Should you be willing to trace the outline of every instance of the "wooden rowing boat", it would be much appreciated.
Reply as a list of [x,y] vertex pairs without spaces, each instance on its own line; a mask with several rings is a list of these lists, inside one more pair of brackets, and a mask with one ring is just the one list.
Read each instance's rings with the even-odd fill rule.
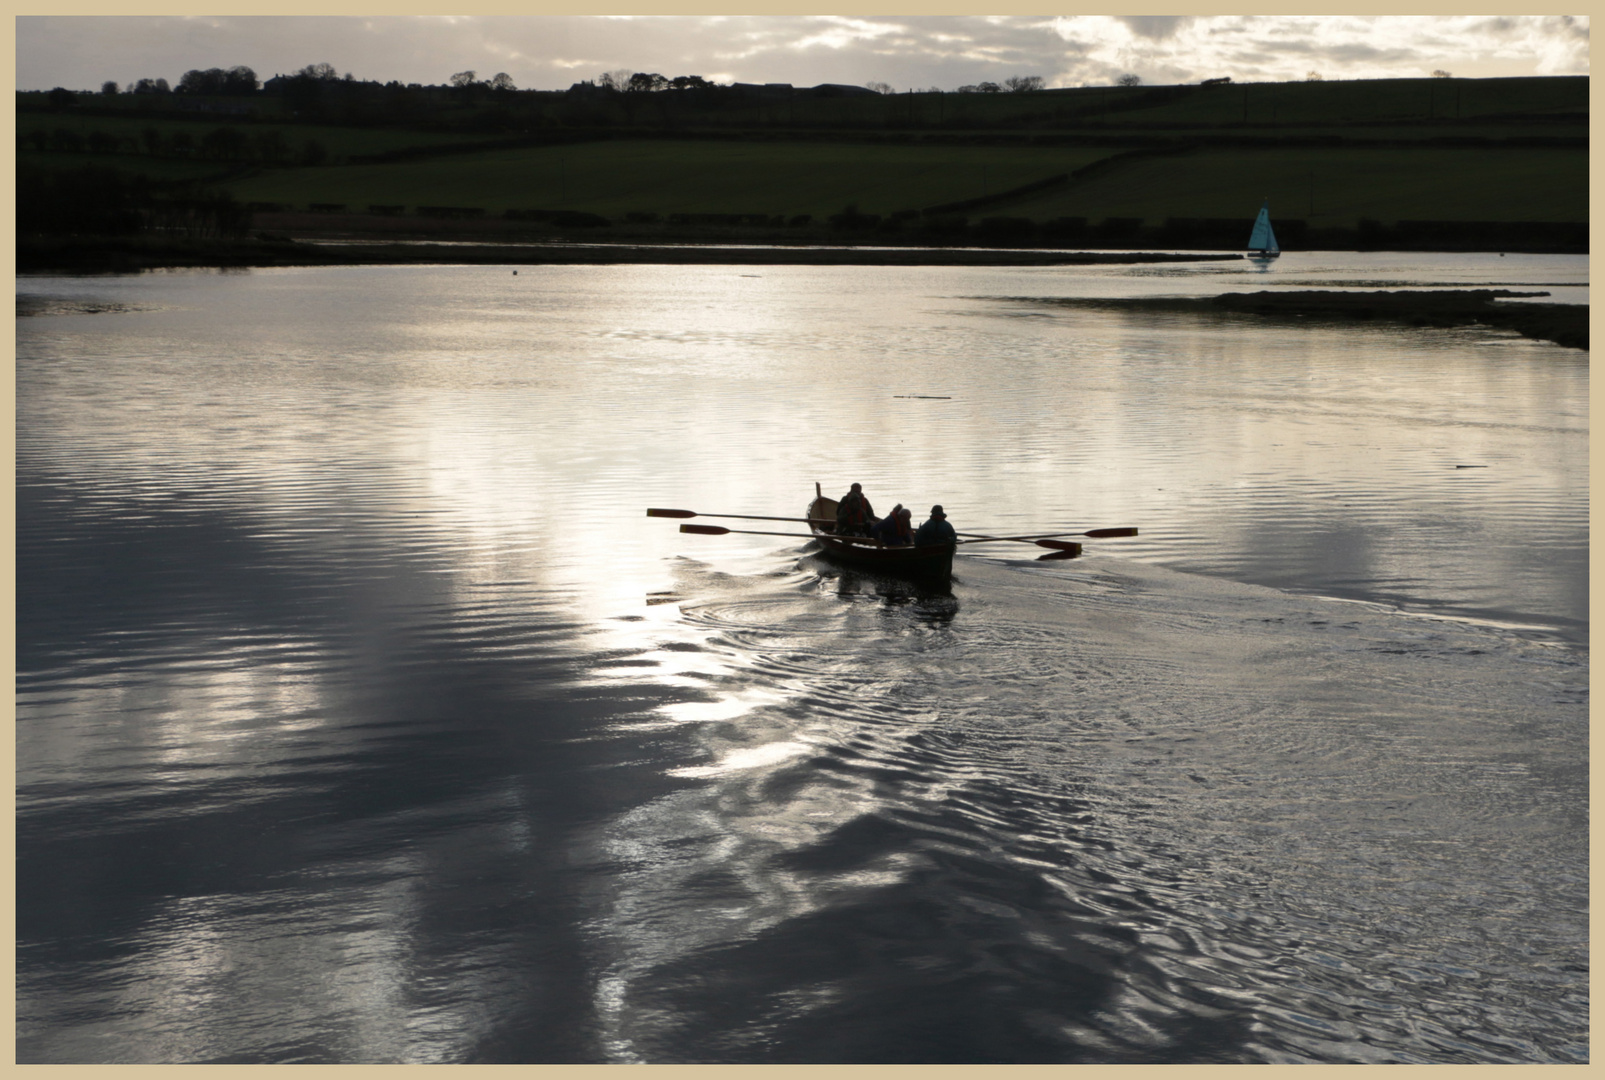
[[811,532],[821,546],[821,553],[838,562],[870,571],[909,576],[946,578],[950,576],[956,545],[952,543],[920,546],[887,546],[869,537],[837,536],[835,532],[837,501],[823,496],[820,485],[816,482],[816,497],[808,506],[806,516]]

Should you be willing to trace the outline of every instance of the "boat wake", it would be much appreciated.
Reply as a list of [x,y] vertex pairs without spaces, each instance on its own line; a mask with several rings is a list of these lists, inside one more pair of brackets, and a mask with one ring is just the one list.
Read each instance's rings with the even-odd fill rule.
[[807,558],[797,568],[705,594],[693,579],[681,583],[683,626],[702,636],[699,679],[709,696],[689,733],[704,751],[678,772],[688,785],[612,824],[603,843],[625,869],[595,926],[607,969],[597,992],[611,1055],[621,1061],[1574,1061],[1586,1059],[1586,1009],[1557,1008],[1563,994],[1586,995],[1584,779],[1586,660],[1578,653],[1484,626],[1432,621],[1124,563],[1088,560],[1065,572],[970,560],[948,596],[818,568]]

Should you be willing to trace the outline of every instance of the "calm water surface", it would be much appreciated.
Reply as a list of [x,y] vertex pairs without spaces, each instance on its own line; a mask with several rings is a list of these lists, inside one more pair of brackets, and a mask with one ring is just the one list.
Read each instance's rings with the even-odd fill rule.
[[[1293,254],[1263,274],[1240,266],[1023,270],[742,267],[398,267],[24,279],[18,283],[18,1049],[29,1062],[1083,1061],[1088,1062],[1579,1062],[1587,1054],[1587,354],[1492,332],[1314,325],[1064,308],[1052,299],[1299,287],[1511,287],[1587,302],[1586,258]],[[1139,538],[1090,542],[1081,560],[1037,562],[1031,545],[976,545],[941,596],[830,569],[786,536],[685,536],[644,507],[788,516],[857,479],[881,510],[944,502],[960,530],[1013,532],[1139,525]],[[792,524],[701,519],[786,534]]]

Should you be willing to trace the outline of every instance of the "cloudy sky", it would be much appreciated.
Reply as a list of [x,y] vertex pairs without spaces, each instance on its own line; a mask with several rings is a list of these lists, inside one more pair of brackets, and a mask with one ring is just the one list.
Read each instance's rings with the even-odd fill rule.
[[1299,80],[1314,71],[1329,79],[1426,76],[1438,68],[1463,77],[1587,74],[1589,21],[1586,16],[884,16],[669,16],[313,17],[17,17],[17,89],[98,88],[103,82],[162,77],[174,84],[190,68],[249,66],[263,79],[322,61],[362,79],[435,84],[467,69],[484,78],[505,71],[520,88],[556,89],[618,69],[704,77],[720,82],[887,83],[899,90],[943,88],[1018,75],[1041,75],[1051,87],[1107,84],[1127,72],[1155,85],[1226,76],[1238,81]]

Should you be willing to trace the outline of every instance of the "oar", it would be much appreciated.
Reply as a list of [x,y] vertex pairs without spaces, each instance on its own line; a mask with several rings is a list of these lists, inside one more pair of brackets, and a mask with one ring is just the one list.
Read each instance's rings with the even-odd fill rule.
[[[959,536],[973,538],[957,542],[966,543],[1008,541],[1038,543],[1051,537],[1082,536],[1094,538],[1126,537],[1139,535],[1136,527],[1116,527],[1090,530],[1083,532],[1070,532],[1054,534],[1035,534],[1019,536],[998,537],[967,533],[958,533]],[[1041,546],[1059,546],[1051,544],[1041,544]]]
[[1080,551],[1082,546],[1079,542],[1058,540],[1049,538],[1010,537],[1006,538],[994,537],[975,537],[974,539],[960,540],[955,543],[960,545],[993,541],[1011,541],[1029,543],[1039,546],[1069,551]]
[[788,517],[777,517],[750,515],[720,514],[709,514],[680,509],[647,508],[646,516],[672,518],[713,517],[767,521],[781,521],[803,523],[814,521],[823,521],[826,519],[815,519]]
[[679,532],[710,535],[724,535],[734,533],[757,535],[782,536],[806,539],[814,539],[812,535],[798,534],[790,534],[766,531],[734,529],[720,526],[689,524],[682,524],[679,528]]
[[[814,535],[790,534],[775,532],[751,530],[731,529],[726,527],[691,524],[681,524],[680,532],[709,535],[722,535],[734,533],[749,535],[777,536],[804,539],[819,539]],[[882,546],[874,538],[850,536],[830,536],[832,540],[867,546]]]

